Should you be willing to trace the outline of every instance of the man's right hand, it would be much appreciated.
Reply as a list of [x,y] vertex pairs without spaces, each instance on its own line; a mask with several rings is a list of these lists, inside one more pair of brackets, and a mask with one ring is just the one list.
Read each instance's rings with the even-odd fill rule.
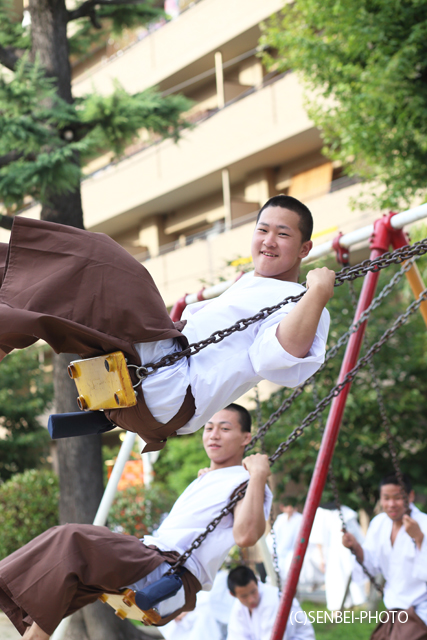
[[345,547],[350,549],[356,556],[359,561],[363,563],[364,557],[364,552],[362,547],[357,540],[354,535],[347,532],[343,534],[342,542]]
[[355,548],[355,547],[357,543],[355,536],[350,533],[347,532],[343,534],[342,540],[342,544],[347,548],[351,549]]

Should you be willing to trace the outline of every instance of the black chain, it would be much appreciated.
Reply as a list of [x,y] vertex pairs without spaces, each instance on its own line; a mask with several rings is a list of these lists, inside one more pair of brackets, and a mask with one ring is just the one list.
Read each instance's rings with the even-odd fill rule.
[[[386,409],[379,379],[372,359],[368,364],[368,366],[376,396],[378,406],[381,418],[382,425],[386,434],[389,452],[397,479],[401,488],[405,506],[405,511],[409,516],[411,512],[409,504],[409,497],[405,485],[402,472],[399,463],[393,435],[391,431],[391,426]],[[357,300],[354,288],[353,283],[349,283],[350,294],[352,299],[353,307],[357,309]],[[367,348],[367,334],[365,333],[363,340],[364,347]],[[407,265],[413,266],[411,260]]]
[[[369,350],[346,375],[342,382],[335,385],[316,407],[289,436],[285,442],[281,443],[273,455],[269,457],[270,466],[302,435],[306,427],[316,420],[322,411],[329,405],[333,398],[338,396],[347,384],[351,383],[359,371],[363,368],[391,337],[408,319],[420,306],[423,301],[427,300],[427,289],[425,289],[414,302],[410,304],[406,311],[397,318],[393,324]],[[244,497],[248,483],[246,480],[234,496],[213,520],[208,524],[206,528],[193,542],[190,546],[177,560],[167,573],[175,573],[202,543],[210,533],[214,531],[223,518],[232,512],[238,501]]]
[[[335,502],[341,522],[341,529],[344,534],[347,532],[342,506],[340,499],[336,478],[331,461],[328,471],[328,477],[334,497]],[[383,597],[383,589],[376,581],[373,575],[368,570],[363,563],[357,556],[354,550],[350,548],[351,553],[352,553],[371,583],[381,594]],[[317,405],[319,402],[319,397],[317,392],[317,388],[314,384],[313,391],[313,397]],[[320,416],[319,431],[323,437],[324,427],[322,416]],[[354,289],[350,292],[354,295]]]
[[[236,332],[245,330],[249,326],[266,318],[290,303],[299,301],[303,297],[305,290],[297,295],[288,297],[274,306],[262,308],[256,315],[249,318],[240,320],[228,328],[215,331],[211,336],[196,343],[190,344],[185,350],[162,357],[157,363],[149,363],[136,368],[137,376],[142,380],[162,367],[173,365],[182,358],[193,356],[203,349],[212,344],[216,344]],[[377,272],[393,264],[400,264],[415,256],[420,256],[427,253],[427,238],[412,245],[407,245],[392,252],[385,253],[380,257],[372,261],[368,260],[352,267],[346,267],[336,274],[335,287],[341,286],[346,281],[351,281],[364,276],[370,272]]]
[[268,421],[260,428],[247,446],[244,452],[247,452],[254,447],[259,438],[262,438],[269,429],[278,419],[293,403],[301,394],[306,387],[314,382],[317,375],[324,370],[328,362],[338,353],[339,349],[347,343],[353,333],[357,332],[362,324],[367,320],[374,309],[378,308],[387,295],[391,292],[393,288],[402,278],[405,273],[412,265],[413,261],[408,261],[399,272],[395,274],[388,284],[385,286],[381,292],[364,311],[357,322],[351,325],[348,331],[344,333],[333,347],[326,354],[325,361],[317,371],[309,378],[295,389],[291,394],[274,413],[272,413]]
[[277,538],[276,533],[274,527],[275,521],[273,512],[272,508],[270,515],[270,519],[271,531],[270,533],[272,541],[273,552],[272,554],[273,566],[276,576],[277,584],[279,591],[280,596],[282,592],[282,583],[281,579],[278,559],[277,548]]
[[[347,530],[342,510],[342,506],[340,500],[335,476],[331,465],[329,469],[329,480],[334,494],[335,502],[339,511],[339,515],[341,520],[343,534],[347,533]],[[374,576],[370,573],[363,563],[358,557],[353,549],[354,548],[350,548],[351,553],[353,554],[356,560],[361,567],[364,573],[368,578],[372,585],[377,589],[379,593],[383,596],[384,592],[383,587],[377,583]]]
[[261,404],[259,396],[259,390],[257,384],[255,387],[255,395],[256,411],[257,433],[255,437],[258,436],[256,440],[260,440],[260,445],[261,453],[264,454],[266,453],[265,442],[265,431],[260,435],[257,434],[262,427],[262,411]]

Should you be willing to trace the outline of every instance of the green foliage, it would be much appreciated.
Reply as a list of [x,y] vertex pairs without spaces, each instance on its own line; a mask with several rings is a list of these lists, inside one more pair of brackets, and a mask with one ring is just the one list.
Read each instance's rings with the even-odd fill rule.
[[[412,477],[416,492],[421,501],[426,501],[425,469],[427,418],[427,331],[420,313],[416,313],[374,357],[375,370],[379,378],[401,468]],[[365,367],[352,385],[333,461],[333,467],[343,502],[354,509],[363,508],[372,513],[377,497],[377,488],[380,477],[393,470],[385,433],[381,424],[376,395],[369,372]],[[275,463],[274,470],[277,475],[278,494],[282,492],[291,479],[308,489],[318,452],[321,435],[319,429],[324,426],[329,410],[325,409],[322,423],[317,422],[306,429],[303,436]],[[343,354],[342,348],[340,354],[328,363],[316,382],[316,388],[309,386],[291,407],[268,432],[265,441],[267,452],[272,453],[277,447],[316,405],[318,397],[322,399],[336,382]],[[368,345],[375,342],[414,298],[405,282],[399,286],[372,315],[367,328]],[[348,284],[336,289],[334,297],[328,305],[332,320],[328,348],[332,347],[351,322],[353,308],[348,290]],[[270,397],[262,406],[264,421],[292,391],[286,390]],[[378,292],[397,270],[393,266],[381,273]],[[323,495],[324,502],[334,499],[328,482]],[[424,258],[418,262],[427,276],[427,262]],[[360,290],[361,282],[357,280],[355,289]],[[306,488],[299,497],[304,500]]]
[[37,417],[45,411],[53,396],[52,382],[46,375],[39,360],[40,351],[35,349],[29,349],[24,351],[18,351],[7,356],[2,362],[0,368],[0,427],[2,434],[0,440],[0,482],[6,480],[16,473],[46,463],[46,457],[49,452],[50,439],[46,430],[38,424]]
[[0,0],[0,46],[5,48],[14,47],[21,49],[30,49],[30,37],[27,29],[23,28],[20,20],[14,9],[14,4],[12,0]]
[[202,432],[201,430],[193,434],[181,436],[169,439],[166,447],[161,451],[158,459],[155,465],[155,483],[159,482],[175,493],[176,497],[181,494],[190,483],[197,478],[197,472],[202,468],[209,466],[210,462],[204,450],[202,440]]
[[175,500],[175,496],[168,488],[157,486],[150,488],[145,488],[142,486],[132,486],[118,492],[110,511],[108,519],[109,527],[113,530],[117,530],[130,535],[134,535],[141,538],[145,535],[150,534],[159,526],[162,516],[170,510]]
[[[191,107],[192,102],[180,95],[161,96],[154,88],[131,96],[117,83],[112,95],[104,96],[94,93],[69,104],[58,96],[57,78],[47,77],[38,55],[32,64],[25,53],[17,64],[12,78],[9,72],[0,78],[0,198],[7,206],[20,205],[26,195],[46,204],[51,194],[65,195],[78,187],[82,177],[81,164],[94,157],[112,150],[116,158],[122,155],[128,145],[136,140],[141,130],[146,130],[157,137],[179,139],[180,131],[189,125],[181,115]],[[163,11],[149,2],[134,4],[103,6],[96,10],[98,19],[104,22],[100,33],[90,25],[88,16],[79,20],[80,27],[71,39],[72,48],[76,51],[77,42],[81,43],[81,55],[92,48],[97,37],[99,42],[112,32],[116,34],[126,27],[133,27],[163,15]],[[0,46],[25,47],[29,45],[28,36],[12,19],[0,1]]]
[[372,194],[378,207],[396,207],[426,194],[427,150],[427,14],[424,1],[416,0],[362,0],[358,3],[351,0],[297,0],[284,8],[281,16],[273,18],[265,29],[261,43],[276,50],[266,56],[267,63],[281,70],[291,69],[301,73],[308,86],[314,91],[307,100],[309,114],[320,128],[326,144],[325,153],[348,167],[348,173],[369,180],[373,179],[384,187]]
[[140,129],[145,128],[159,135],[164,138],[171,137],[178,141],[180,130],[187,125],[181,116],[182,112],[188,109],[192,103],[182,95],[171,95],[165,98],[152,89],[133,95],[128,94],[116,81],[114,92],[108,96],[104,96],[94,93],[90,95],[81,103],[79,111],[83,126],[88,128],[90,140],[91,152],[96,153],[110,148],[118,157],[127,145],[136,139],[136,132]]
[[52,526],[59,524],[59,515],[58,508],[59,492],[58,479],[52,471],[44,470],[28,470],[21,474],[18,474],[0,486],[0,529],[2,533],[0,537],[0,558],[4,558]]
[[[101,28],[97,30],[87,18],[82,18],[74,22],[75,31],[69,39],[70,55],[82,56],[95,47],[106,43],[110,33],[117,36],[121,34],[124,29],[129,28],[134,28],[140,25],[144,25],[165,17],[164,11],[159,7],[153,6],[153,2],[149,1],[138,4],[120,5],[111,4],[111,6],[102,5],[97,8],[96,15],[99,24]],[[82,3],[78,3],[75,8],[77,10]]]

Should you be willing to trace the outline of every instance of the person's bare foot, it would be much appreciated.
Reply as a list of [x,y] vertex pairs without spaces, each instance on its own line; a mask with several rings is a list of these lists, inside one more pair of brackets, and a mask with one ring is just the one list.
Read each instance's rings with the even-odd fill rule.
[[26,640],[49,640],[50,636],[45,632],[34,622],[31,626],[27,628],[23,636]]

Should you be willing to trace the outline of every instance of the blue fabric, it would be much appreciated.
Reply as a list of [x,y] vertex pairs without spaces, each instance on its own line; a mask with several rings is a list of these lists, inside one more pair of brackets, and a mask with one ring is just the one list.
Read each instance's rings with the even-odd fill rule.
[[169,575],[164,574],[160,579],[144,588],[143,590],[135,592],[135,603],[142,611],[147,611],[160,602],[175,595],[183,585],[182,579],[177,574]]

